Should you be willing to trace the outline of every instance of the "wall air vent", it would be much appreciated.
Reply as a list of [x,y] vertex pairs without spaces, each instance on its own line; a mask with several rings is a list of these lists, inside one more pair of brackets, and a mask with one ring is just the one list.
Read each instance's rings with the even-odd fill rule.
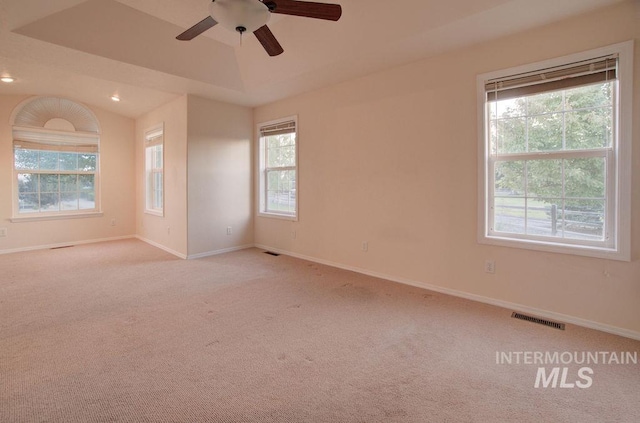
[[510,317],[531,322],[551,327],[557,329],[561,330],[565,330],[565,324],[530,316],[515,312],[514,311]]

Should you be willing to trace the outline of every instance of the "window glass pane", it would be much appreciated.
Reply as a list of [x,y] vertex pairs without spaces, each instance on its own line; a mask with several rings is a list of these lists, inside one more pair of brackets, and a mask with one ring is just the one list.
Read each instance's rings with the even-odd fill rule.
[[162,168],[163,166],[163,160],[162,147],[163,146],[159,145],[155,147],[155,168]]
[[564,234],[565,238],[580,239],[598,241],[604,240],[604,234],[605,204],[604,200],[567,200],[565,205],[564,214]]
[[70,192],[78,190],[78,178],[77,174],[69,175],[62,174],[60,177],[60,191],[65,192]]
[[527,97],[527,115],[540,115],[563,110],[563,106],[564,104],[562,91],[557,91],[555,92],[550,92],[538,94]]
[[78,177],[79,187],[81,191],[94,191],[95,189],[95,182],[94,184],[95,176],[93,175],[78,175]]
[[597,107],[611,106],[613,97],[612,92],[615,82],[616,81],[611,81],[603,83],[583,86],[566,90],[565,94],[566,98],[566,110],[572,110]]
[[493,230],[500,232],[523,234],[525,233],[525,198],[514,198],[496,197],[494,201],[494,225]]
[[163,192],[160,190],[156,190],[154,194],[154,199],[155,203],[154,204],[154,208],[159,210],[163,208]]
[[50,211],[60,211],[59,202],[59,193],[51,193],[53,192],[45,193],[44,192],[40,194],[40,210],[45,212]]
[[60,152],[59,155],[59,166],[60,170],[74,171],[78,169],[78,153],[64,153]]
[[497,162],[495,165],[495,194],[498,196],[525,196],[524,167],[524,161],[506,161],[504,162]]
[[15,168],[20,170],[23,169],[38,169],[38,164],[39,158],[38,151],[34,150],[29,150],[18,148],[16,148],[14,153],[15,163]]
[[88,153],[81,153],[78,157],[78,169],[81,171],[95,171],[97,167],[97,155]]
[[276,167],[295,166],[295,145],[292,134],[285,134],[283,135],[279,135],[268,137],[267,141],[268,145],[267,154],[268,159],[267,163],[267,167]]
[[551,113],[535,116],[531,116],[528,120],[528,147],[529,151],[551,151],[563,149],[563,113]]
[[38,193],[39,175],[37,174],[26,173],[24,174],[18,174],[18,189],[19,193]]
[[527,233],[540,236],[562,236],[561,220],[558,219],[562,209],[562,199],[544,199],[527,199]]
[[547,197],[560,198],[563,196],[562,183],[562,160],[531,160],[526,162],[527,188],[527,197]]
[[55,193],[59,191],[59,174],[40,174],[40,192]]
[[40,155],[39,166],[41,170],[58,170],[59,166],[58,159],[58,152],[40,151]]
[[497,134],[494,136],[498,143],[498,154],[525,152],[526,150],[526,132],[527,120],[523,117],[518,118],[498,119],[496,126]]
[[602,108],[579,110],[566,113],[566,149],[588,149],[608,147],[611,144],[613,123],[612,107],[604,107]]
[[267,171],[267,211],[283,212],[293,214],[296,209],[296,190],[295,171],[290,170],[286,171]]
[[83,210],[90,209],[94,209],[96,208],[95,199],[95,193],[92,191],[88,191],[84,192],[84,191],[79,194],[79,209]]
[[160,144],[146,147],[146,158],[145,167],[146,189],[145,193],[146,197],[146,206],[147,210],[162,211],[163,207],[163,145]]
[[67,192],[65,193],[61,193],[61,199],[60,206],[61,210],[78,210],[79,206],[78,205],[79,194],[76,192]]
[[163,174],[160,172],[154,172],[153,177],[154,186],[153,201],[153,209],[163,209]]
[[494,102],[489,102],[489,114],[492,119],[501,118],[506,118],[521,117],[526,114],[526,100],[518,98],[513,99],[501,100]]
[[605,197],[605,158],[597,157],[595,158],[589,158],[571,159],[565,160],[565,196],[575,198],[595,198],[600,199]]
[[39,201],[38,194],[32,193],[20,193],[18,197],[19,205],[19,209],[20,213],[28,213],[39,212]]

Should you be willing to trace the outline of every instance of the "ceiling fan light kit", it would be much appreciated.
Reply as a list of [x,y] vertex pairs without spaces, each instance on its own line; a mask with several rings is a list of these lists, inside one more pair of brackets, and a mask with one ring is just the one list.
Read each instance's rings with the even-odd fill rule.
[[209,7],[210,15],[219,23],[228,30],[242,32],[253,32],[267,23],[270,17],[270,13],[268,8],[264,3],[254,0],[217,0],[212,2]]
[[284,51],[275,37],[266,25],[272,13],[335,21],[341,17],[341,5],[292,0],[213,0],[209,6],[210,15],[176,37],[178,40],[185,41],[191,40],[219,23],[223,28],[241,33],[248,32],[253,32],[256,37],[266,51],[271,56],[277,56]]

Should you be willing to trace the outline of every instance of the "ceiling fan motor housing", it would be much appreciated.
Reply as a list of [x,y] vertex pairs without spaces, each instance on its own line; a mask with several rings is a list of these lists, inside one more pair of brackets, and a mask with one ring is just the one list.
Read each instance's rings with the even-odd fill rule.
[[258,0],[214,0],[210,5],[210,14],[212,18],[226,28],[232,31],[242,32],[253,32],[267,23],[270,17],[270,12],[269,7]]

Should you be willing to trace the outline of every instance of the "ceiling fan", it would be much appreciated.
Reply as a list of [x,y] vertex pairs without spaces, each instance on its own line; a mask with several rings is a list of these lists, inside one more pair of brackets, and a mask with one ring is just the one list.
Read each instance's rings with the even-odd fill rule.
[[314,2],[291,0],[212,0],[210,7],[210,15],[176,37],[178,40],[187,41],[196,37],[219,23],[225,28],[239,32],[242,36],[243,32],[253,32],[256,37],[270,56],[276,56],[283,53],[283,49],[266,24],[273,13],[336,21],[341,17],[342,10],[340,5]]

